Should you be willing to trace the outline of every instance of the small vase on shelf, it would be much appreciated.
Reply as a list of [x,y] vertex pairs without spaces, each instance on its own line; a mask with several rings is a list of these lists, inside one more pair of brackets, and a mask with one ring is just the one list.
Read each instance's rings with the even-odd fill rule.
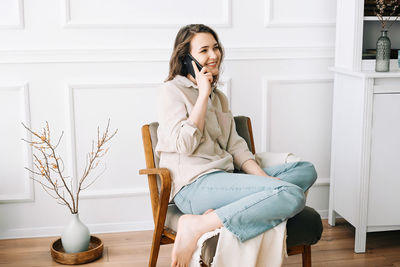
[[66,253],[75,253],[82,252],[88,250],[89,245],[90,241],[90,233],[88,227],[79,220],[79,214],[75,213],[76,214],[72,214],[72,218],[70,222],[64,230],[61,237],[61,241],[64,249]]
[[391,42],[387,35],[388,30],[381,30],[381,35],[377,41],[376,46],[376,58],[375,71],[378,72],[388,72],[390,69],[390,62],[391,46]]

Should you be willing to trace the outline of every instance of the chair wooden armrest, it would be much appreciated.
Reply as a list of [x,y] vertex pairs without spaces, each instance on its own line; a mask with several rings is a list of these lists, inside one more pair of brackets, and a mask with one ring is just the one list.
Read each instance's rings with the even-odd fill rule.
[[162,180],[164,179],[170,183],[171,179],[170,177],[170,173],[168,169],[166,168],[146,168],[148,169],[143,169],[139,170],[139,174],[156,174],[160,175],[160,176]]
[[[171,239],[166,232],[164,228],[167,213],[170,194],[171,188],[171,178],[169,170],[165,168],[148,168],[139,170],[139,174],[144,175],[142,174],[148,175],[149,187],[155,227],[153,234],[152,244],[159,244],[156,246],[152,246],[151,251],[151,255],[150,262],[149,266],[155,267],[159,251],[160,244],[166,244],[173,243],[175,239]],[[157,182],[157,174],[160,178],[161,184],[159,193]]]
[[[171,178],[169,170],[166,168],[149,168],[147,169],[143,169],[139,170],[139,174],[143,175],[147,173],[149,181],[150,193],[152,201],[154,222],[158,222],[162,217],[162,226],[164,223],[168,206],[171,188]],[[161,181],[160,192],[158,192],[157,179],[156,175],[159,175]]]

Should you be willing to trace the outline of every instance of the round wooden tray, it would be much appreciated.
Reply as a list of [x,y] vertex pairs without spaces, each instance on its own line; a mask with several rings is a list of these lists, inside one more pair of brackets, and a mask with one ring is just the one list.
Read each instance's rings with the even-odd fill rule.
[[61,238],[58,239],[52,243],[50,247],[52,256],[55,261],[62,264],[74,265],[87,263],[95,260],[102,256],[104,246],[102,240],[95,236],[91,236],[90,240],[89,249],[85,251],[77,253],[66,253],[62,247]]

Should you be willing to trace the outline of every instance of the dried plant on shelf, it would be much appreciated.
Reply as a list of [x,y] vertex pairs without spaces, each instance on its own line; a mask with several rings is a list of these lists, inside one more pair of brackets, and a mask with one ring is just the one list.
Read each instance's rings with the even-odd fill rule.
[[79,195],[81,191],[93,184],[102,173],[93,179],[88,179],[90,172],[98,166],[100,160],[108,151],[110,147],[106,148],[107,143],[116,135],[118,128],[111,135],[109,132],[110,118],[104,133],[100,136],[99,126],[97,129],[97,144],[93,139],[91,152],[87,153],[86,158],[86,165],[80,180],[75,180],[70,176],[64,176],[64,162],[56,150],[60,143],[63,135],[63,131],[56,144],[52,143],[50,128],[48,122],[46,122],[46,127],[43,128],[43,132],[35,132],[22,123],[26,130],[32,134],[33,141],[22,139],[33,147],[38,153],[33,152],[33,161],[34,169],[24,168],[37,177],[32,176],[31,179],[40,184],[45,191],[51,196],[56,199],[59,204],[67,206],[73,215],[78,213]]
[[[375,13],[381,23],[382,30],[388,30],[398,18],[400,14],[399,12],[400,10],[399,5],[400,7],[400,0],[376,0],[376,9]],[[390,25],[386,28],[387,23],[389,22],[392,17],[394,17],[395,15],[395,18]]]

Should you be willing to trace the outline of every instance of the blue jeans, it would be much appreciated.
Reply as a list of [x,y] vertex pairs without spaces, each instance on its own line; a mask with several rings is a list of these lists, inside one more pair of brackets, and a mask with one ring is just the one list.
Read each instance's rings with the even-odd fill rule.
[[256,236],[279,224],[285,220],[294,216],[304,208],[305,204],[304,192],[315,182],[317,175],[314,166],[308,162],[295,162],[286,164],[269,167],[263,170],[269,175],[280,178],[280,180],[259,176],[240,173],[231,173],[220,171],[207,174],[200,177],[192,183],[182,188],[174,197],[174,202],[181,211],[186,214],[201,214],[210,209],[214,209],[216,213],[225,227],[243,242]]

